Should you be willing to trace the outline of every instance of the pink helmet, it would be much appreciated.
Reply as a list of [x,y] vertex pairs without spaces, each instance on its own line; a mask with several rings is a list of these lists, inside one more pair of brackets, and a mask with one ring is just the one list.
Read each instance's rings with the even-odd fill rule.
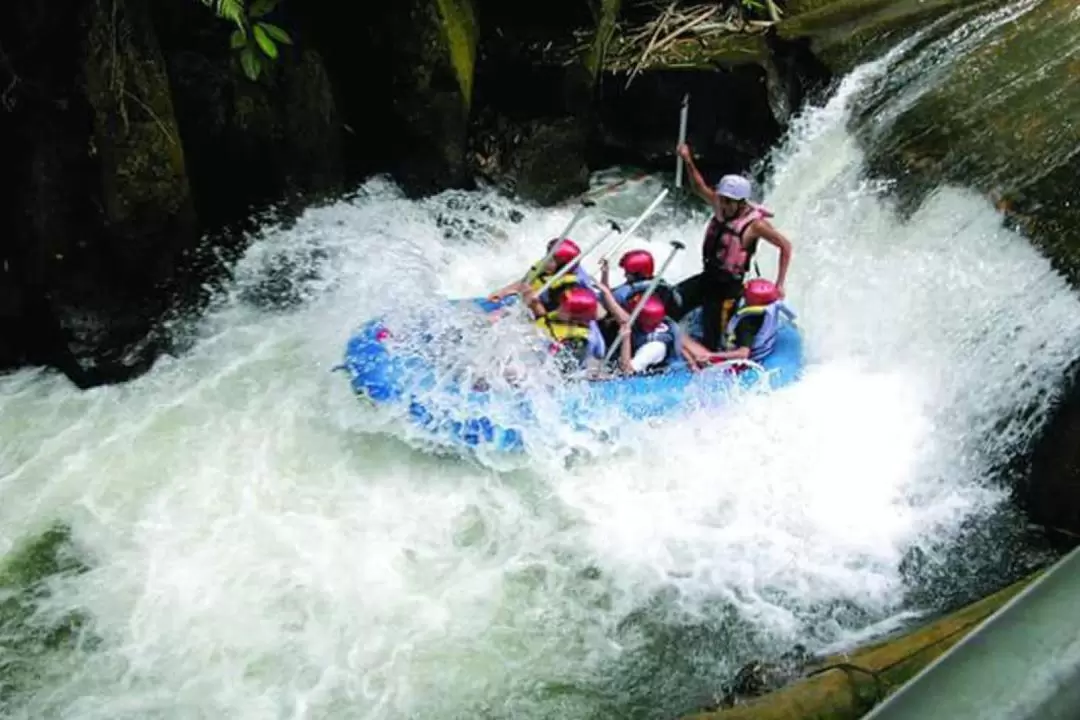
[[624,254],[620,260],[619,265],[626,273],[640,276],[644,278],[650,278],[653,276],[655,269],[653,256],[647,250],[632,250]]
[[637,318],[637,322],[643,331],[649,332],[653,330],[663,322],[666,316],[666,310],[662,301],[654,296],[650,296],[645,302]]
[[561,242],[557,240],[552,241],[559,243],[552,257],[557,266],[561,267],[574,260],[580,253],[580,249],[577,244],[568,238],[564,238]]
[[780,296],[779,290],[773,282],[762,278],[755,278],[747,283],[744,289],[744,295],[747,306],[763,306],[768,305],[779,300]]
[[572,319],[582,321],[594,320],[597,312],[597,300],[594,292],[582,287],[577,287],[569,290],[563,296],[559,308]]

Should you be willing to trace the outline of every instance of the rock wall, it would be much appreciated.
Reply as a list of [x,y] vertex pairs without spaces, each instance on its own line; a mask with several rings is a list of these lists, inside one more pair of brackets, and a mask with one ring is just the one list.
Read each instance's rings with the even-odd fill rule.
[[213,268],[199,259],[204,231],[247,216],[252,208],[293,195],[331,192],[340,186],[339,131],[333,99],[318,55],[301,44],[284,55],[260,84],[247,81],[240,73],[228,44],[231,28],[195,2],[152,3],[147,0],[71,0],[62,12],[29,0],[17,0],[5,6],[0,31],[0,145],[4,186],[14,189],[0,201],[0,231],[8,240],[0,246],[0,368],[28,363],[54,366],[82,387],[126,379],[146,369],[171,344],[160,319],[198,299],[198,290]]
[[333,92],[319,52],[312,47],[303,28],[278,9],[264,19],[289,29],[294,45],[279,45],[280,55],[254,83],[244,76],[228,40],[233,27],[215,16],[198,2],[154,2],[154,28],[164,51],[176,116],[188,161],[188,172],[202,228],[211,229],[243,219],[254,208],[284,199],[325,195],[341,188],[344,172],[341,151],[341,125]]
[[295,10],[323,55],[343,121],[349,130],[343,147],[347,176],[356,182],[372,173],[389,172],[410,196],[426,195],[450,187],[470,187],[472,177],[467,157],[469,120],[472,109],[479,23],[471,0],[409,0],[371,5],[334,3],[330,0],[311,0]]
[[1048,426],[1034,447],[1030,460],[1023,469],[1017,491],[1018,499],[1032,521],[1065,538],[1070,546],[1076,545],[1080,538],[1080,361],[1070,374],[1066,390]]
[[12,193],[4,214],[5,268],[19,305],[8,313],[14,358],[58,365],[80,386],[122,378],[144,367],[154,352],[153,322],[163,307],[181,255],[196,241],[196,223],[185,168],[185,158],[167,86],[163,56],[151,30],[146,0],[74,1],[64,13],[28,0],[18,0],[5,8],[6,17],[0,41],[14,85],[6,97],[3,176]]
[[[1072,182],[1080,168],[1080,126],[1073,121],[1080,111],[1080,75],[1076,71],[1075,49],[1080,42],[1080,17],[1072,0],[1046,0],[1013,21],[999,27],[937,74],[944,76],[920,93],[888,123],[865,123],[863,133],[871,162],[881,174],[901,179],[901,191],[909,205],[919,201],[927,191],[945,181],[977,188],[996,200],[1001,210],[1041,248],[1074,285],[1080,284],[1080,212],[1072,198]],[[1000,1],[981,3],[955,15],[959,21],[1005,4]],[[866,106],[868,116],[889,102],[884,95],[893,89],[885,86],[881,100]],[[919,70],[901,66],[899,73]]]
[[[897,82],[910,82],[906,103],[896,112],[890,103],[898,88],[886,83],[864,108],[867,120],[858,130],[876,173],[897,180],[898,195],[904,207],[915,207],[932,188],[946,182],[977,188],[995,201],[1006,222],[1028,237],[1075,287],[1080,288],[1080,205],[1075,198],[1076,178],[1080,176],[1080,83],[1077,49],[1080,45],[1080,17],[1072,0],[1044,0],[1012,21],[984,31],[976,46],[935,70],[928,83],[922,67],[903,61],[896,70]],[[1080,536],[1080,382],[1067,381],[1057,409],[1030,458],[1018,458],[1017,498],[1034,522]],[[968,6],[943,19],[943,32],[976,15],[1006,5],[1001,0]],[[891,122],[880,121],[882,108],[890,110]]]

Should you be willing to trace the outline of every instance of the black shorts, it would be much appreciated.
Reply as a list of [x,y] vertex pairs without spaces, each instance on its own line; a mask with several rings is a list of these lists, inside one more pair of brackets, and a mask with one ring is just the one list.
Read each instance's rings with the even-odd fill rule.
[[680,320],[696,308],[702,308],[703,344],[711,350],[719,350],[725,327],[733,312],[735,304],[743,293],[743,282],[741,277],[725,273],[706,271],[682,281],[676,288],[682,300],[677,317],[673,315],[674,319]]

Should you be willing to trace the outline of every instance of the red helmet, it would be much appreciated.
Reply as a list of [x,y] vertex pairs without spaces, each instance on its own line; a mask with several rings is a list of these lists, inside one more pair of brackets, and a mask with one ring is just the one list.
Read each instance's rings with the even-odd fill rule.
[[756,278],[747,283],[744,290],[744,295],[747,306],[761,306],[768,305],[779,300],[780,294],[778,289],[775,284],[768,280],[761,278]]
[[[662,301],[654,296],[650,296],[645,302],[643,307],[637,317],[637,322],[644,331],[649,332],[653,330],[664,321],[666,314],[666,310]],[[638,303],[635,303],[635,310]]]
[[585,288],[579,287],[568,290],[562,297],[559,308],[572,319],[586,321],[595,319],[597,311],[597,299],[593,292]]
[[624,254],[619,262],[619,266],[627,273],[641,276],[645,278],[651,278],[654,274],[655,269],[653,256],[647,250],[632,250]]
[[562,267],[576,258],[580,253],[580,249],[577,244],[568,238],[564,238],[561,242],[557,239],[552,241],[552,243],[559,243],[552,256],[552,258],[558,267]]

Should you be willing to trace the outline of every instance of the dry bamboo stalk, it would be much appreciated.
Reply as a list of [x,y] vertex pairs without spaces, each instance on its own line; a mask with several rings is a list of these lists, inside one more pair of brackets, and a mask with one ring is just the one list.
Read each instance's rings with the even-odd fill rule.
[[673,0],[658,21],[649,43],[640,57],[635,67],[631,72],[624,89],[628,88],[634,78],[639,71],[655,44],[656,39],[663,27],[667,16],[674,11],[678,0]]
[[[681,11],[676,10],[678,0],[667,3],[651,3],[657,10],[664,8],[659,16],[635,28],[621,24],[616,26],[616,36],[611,39],[605,63],[607,69],[619,72],[629,70],[626,88],[642,72],[650,57],[670,52],[684,40],[706,46],[706,41],[712,36],[734,34],[760,34],[775,24],[772,20],[745,20],[734,6],[726,8],[714,3],[696,5]],[[577,55],[590,47],[588,31],[575,32],[575,38],[582,38],[572,51]],[[771,14],[782,14],[774,0],[769,0]],[[638,55],[636,49],[647,39],[644,49]],[[569,58],[561,64],[571,65],[574,58]]]
[[667,46],[676,38],[683,33],[699,24],[713,15],[715,8],[710,8],[703,14],[698,16],[687,23],[681,26],[671,33],[658,43],[657,48],[661,50]]

